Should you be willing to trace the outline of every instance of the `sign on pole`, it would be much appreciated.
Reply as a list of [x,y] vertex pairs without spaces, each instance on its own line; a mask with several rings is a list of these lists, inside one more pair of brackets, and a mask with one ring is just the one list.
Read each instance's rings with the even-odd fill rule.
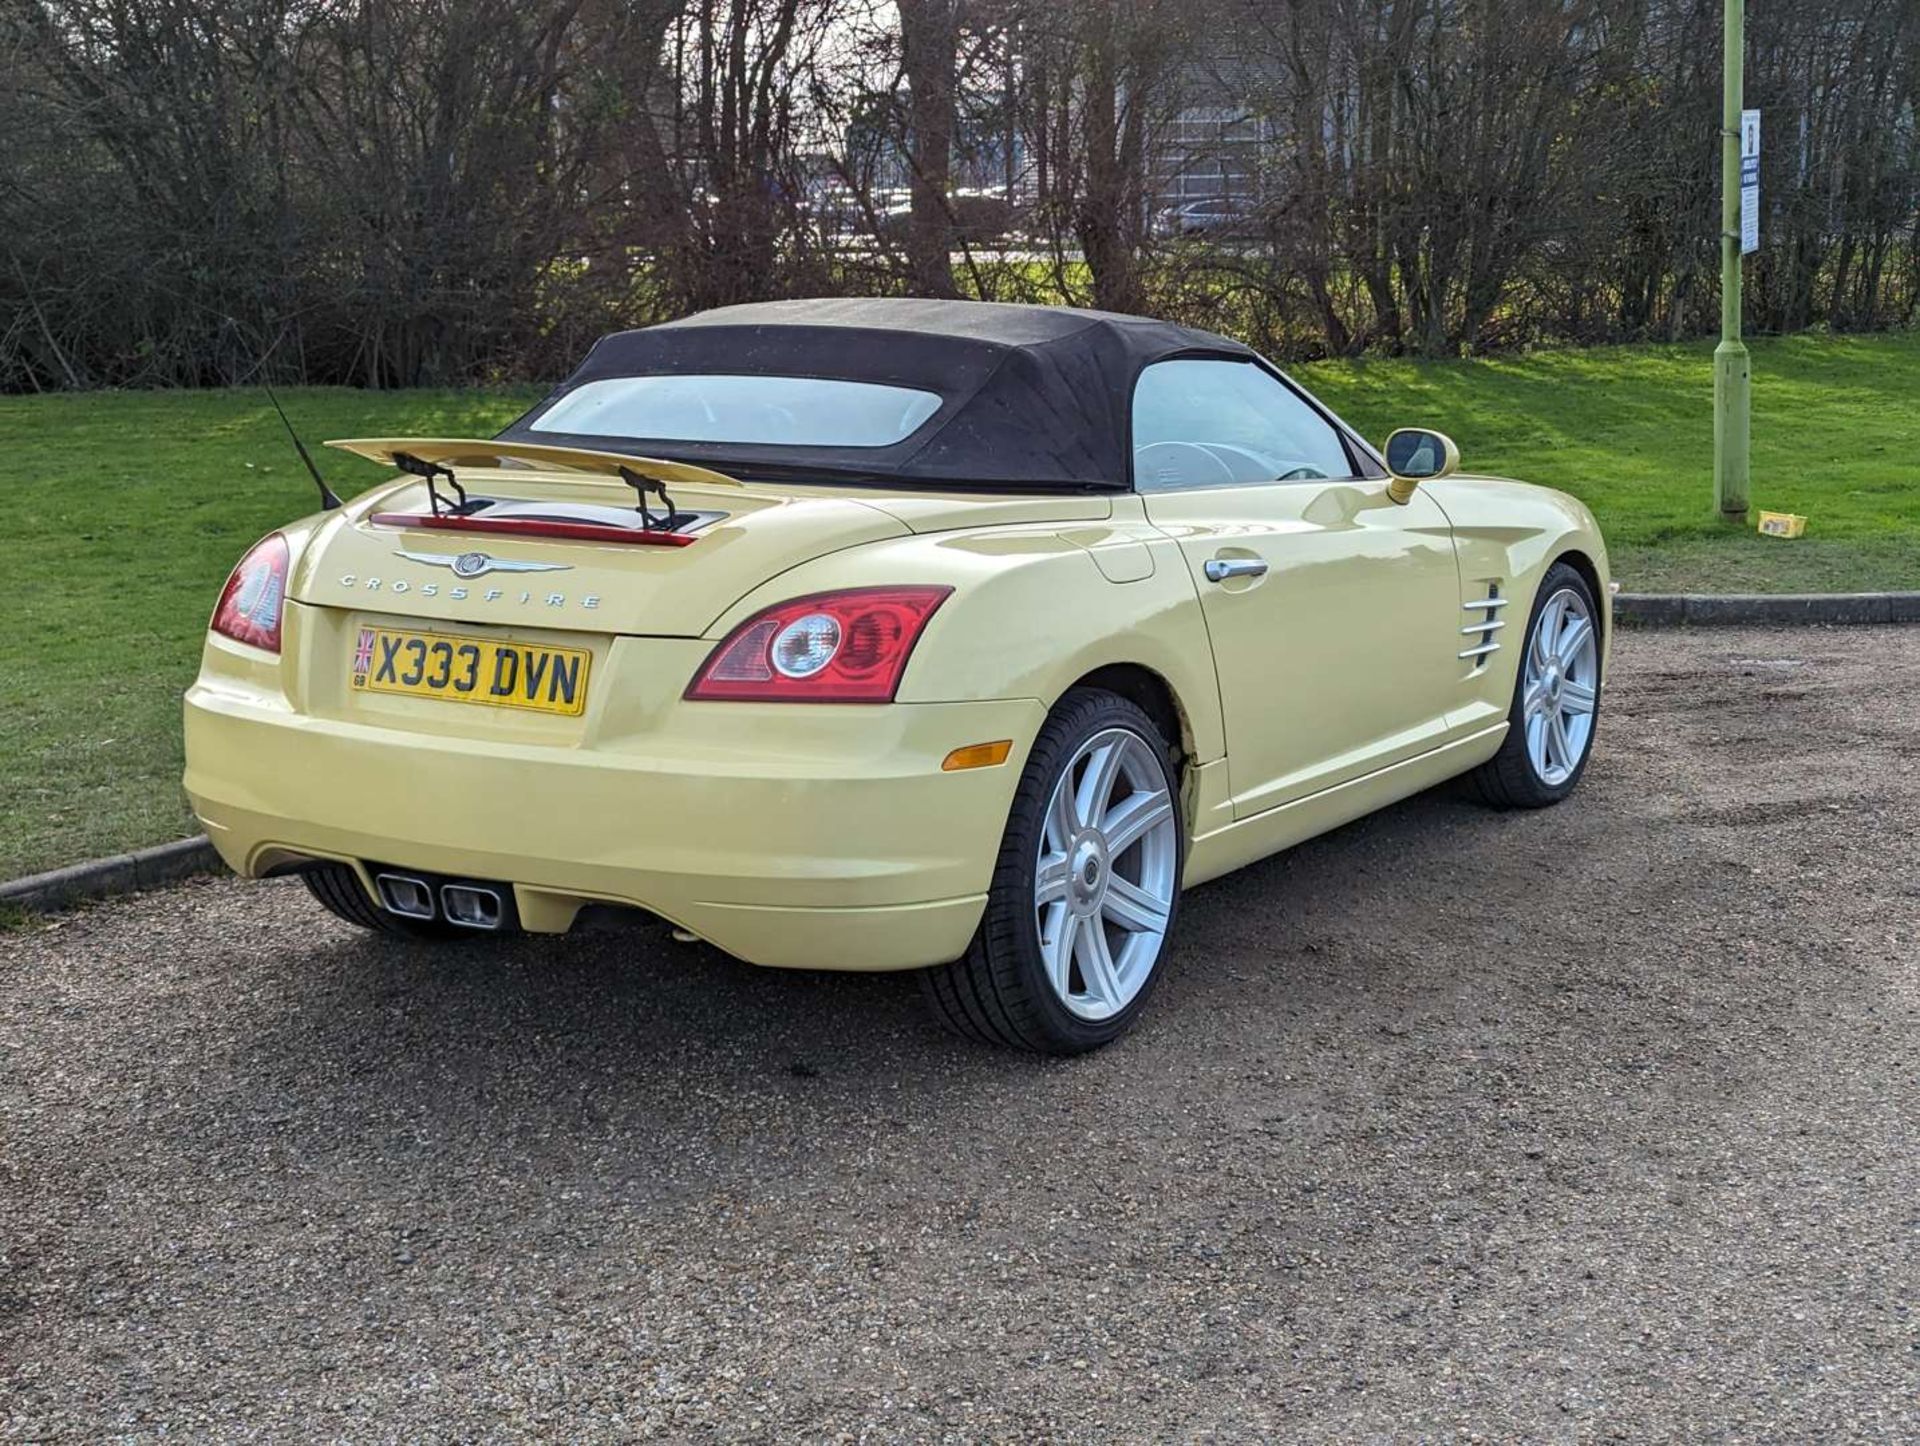
[[1740,165],[1741,207],[1741,246],[1743,255],[1757,253],[1760,248],[1760,173],[1761,111],[1750,109],[1742,111]]
[[1724,520],[1744,519],[1747,513],[1750,476],[1751,356],[1743,341],[1743,270],[1746,253],[1759,249],[1759,112],[1745,109],[1745,0],[1725,0],[1722,105],[1720,132],[1721,204],[1719,235],[1722,265],[1721,306],[1721,342],[1714,355],[1714,492],[1717,510]]

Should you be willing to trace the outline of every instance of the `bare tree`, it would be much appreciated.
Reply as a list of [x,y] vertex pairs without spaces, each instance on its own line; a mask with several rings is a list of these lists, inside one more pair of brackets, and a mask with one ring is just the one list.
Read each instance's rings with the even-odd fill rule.
[[905,77],[909,92],[910,116],[907,150],[911,179],[911,211],[908,244],[909,272],[914,289],[925,296],[950,296],[956,294],[950,260],[954,229],[949,197],[955,116],[954,84],[958,43],[958,0],[897,0]]

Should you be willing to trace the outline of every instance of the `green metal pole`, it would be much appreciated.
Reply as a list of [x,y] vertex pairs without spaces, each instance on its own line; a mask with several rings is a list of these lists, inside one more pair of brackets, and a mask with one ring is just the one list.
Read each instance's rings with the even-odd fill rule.
[[1743,522],[1747,513],[1750,475],[1751,381],[1750,355],[1742,340],[1741,130],[1744,101],[1744,0],[1726,0],[1723,111],[1723,225],[1722,340],[1715,354],[1715,497],[1718,513],[1726,520]]

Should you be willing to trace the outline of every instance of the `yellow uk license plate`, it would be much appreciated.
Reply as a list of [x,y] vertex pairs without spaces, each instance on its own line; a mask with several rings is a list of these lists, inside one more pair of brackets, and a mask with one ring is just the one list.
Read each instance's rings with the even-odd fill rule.
[[349,679],[355,691],[425,697],[571,716],[584,712],[590,654],[583,650],[467,636],[364,627],[359,630]]

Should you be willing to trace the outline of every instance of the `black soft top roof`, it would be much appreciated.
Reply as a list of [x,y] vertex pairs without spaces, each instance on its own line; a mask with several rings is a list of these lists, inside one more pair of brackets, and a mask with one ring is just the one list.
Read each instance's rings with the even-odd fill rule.
[[[1130,410],[1133,386],[1144,366],[1175,356],[1208,355],[1253,359],[1253,351],[1226,338],[1141,317],[1072,308],[911,299],[848,299],[772,302],[722,308],[654,327],[609,335],[598,341],[580,367],[540,404],[501,434],[503,438],[571,444],[685,460],[753,475],[827,475],[954,485],[1123,488],[1131,485]],[[896,445],[855,449],[605,437],[531,430],[540,415],[576,387],[604,378],[678,374],[764,374],[885,383],[937,393],[942,404],[928,421]]]

